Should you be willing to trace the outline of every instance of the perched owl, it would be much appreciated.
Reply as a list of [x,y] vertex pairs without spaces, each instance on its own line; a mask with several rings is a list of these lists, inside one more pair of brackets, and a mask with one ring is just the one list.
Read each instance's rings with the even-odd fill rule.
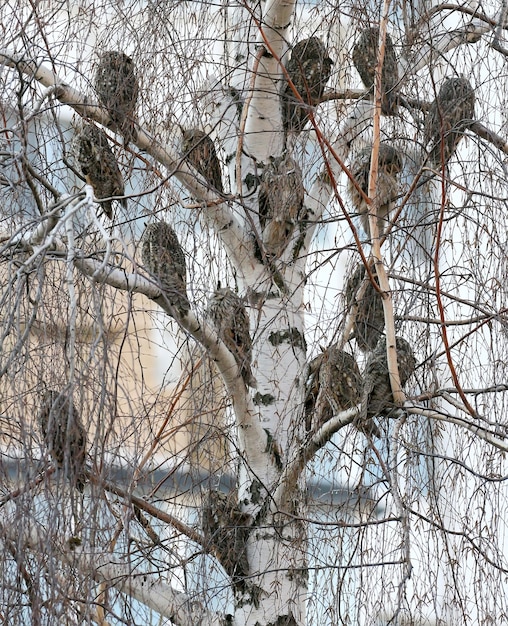
[[[84,123],[77,131],[75,139],[77,161],[87,183],[93,187],[95,197],[101,204],[105,214],[111,220],[113,216],[112,209],[112,200],[101,200],[105,198],[124,195],[124,182],[117,161],[109,144],[106,134],[101,130],[92,124]],[[125,197],[117,199],[125,208],[128,204]]]
[[[362,400],[362,410],[357,424],[359,428],[365,429],[365,424],[372,424],[372,418],[376,416],[387,415],[395,408],[389,377],[386,348],[386,337],[382,336],[375,348],[368,356],[364,373],[364,384]],[[409,343],[401,337],[396,336],[397,361],[401,386],[403,388],[415,370],[416,362],[414,354]]]
[[475,92],[466,77],[453,77],[445,80],[441,86],[437,97],[432,104],[425,120],[424,135],[425,143],[430,144],[429,163],[436,165],[440,163],[443,155],[445,165],[454,153],[463,135],[463,131],[468,127],[474,118]]
[[206,180],[209,185],[221,193],[223,193],[223,188],[221,170],[220,165],[213,142],[209,136],[204,132],[198,129],[188,129],[183,132],[182,154]]
[[138,78],[133,60],[123,52],[109,51],[101,55],[96,69],[94,86],[100,103],[108,112],[114,126],[123,136],[126,145],[131,141],[136,141],[137,137],[136,124],[136,108],[139,89]]
[[[362,31],[358,40],[355,44],[352,57],[355,66],[365,87],[370,90],[374,91],[375,74],[378,58],[379,36],[379,28],[371,27]],[[387,32],[385,42],[385,51],[383,61],[381,80],[381,110],[384,115],[396,115],[398,106],[398,93],[399,87],[398,62],[393,43]]]
[[261,225],[263,243],[267,254],[279,256],[288,243],[297,221],[302,212],[304,193],[302,174],[298,164],[287,154],[280,157],[270,157],[270,161],[265,168],[261,177],[258,196],[260,225]]
[[328,56],[324,44],[315,36],[297,43],[292,50],[291,57],[285,67],[289,77],[302,98],[303,102],[296,97],[290,85],[284,80],[283,88],[281,96],[284,130],[302,131],[307,121],[309,108],[318,104],[322,98],[326,84],[330,76],[333,62]]
[[170,225],[162,221],[159,221],[146,226],[141,239],[141,256],[144,266],[157,280],[165,297],[177,309],[181,315],[186,315],[190,309],[190,305],[186,291],[186,265],[185,256],[176,234]]
[[72,485],[82,491],[86,480],[85,466],[86,450],[86,435],[77,410],[74,405],[71,396],[52,390],[45,390],[38,416],[38,420],[44,440],[53,461],[58,468],[63,469]]
[[234,356],[240,370],[241,375],[246,385],[255,388],[255,382],[251,370],[252,342],[249,330],[249,318],[242,300],[228,288],[218,288],[211,297],[207,313],[218,332],[219,337]]
[[363,263],[360,263],[356,268],[347,281],[345,291],[345,296],[347,308],[349,311],[356,302],[357,310],[353,328],[353,336],[356,340],[358,347],[364,352],[374,349],[385,327],[385,321],[382,297],[369,280],[365,293],[357,303],[355,297],[364,280],[366,273]]
[[[349,409],[359,404],[361,400],[363,383],[361,373],[353,356],[335,346],[331,346],[310,362],[309,380],[307,385],[305,405],[306,423],[306,430],[316,430],[338,412]],[[317,406],[318,396],[321,392],[321,397],[319,401],[321,406]],[[320,412],[317,416],[313,415],[315,408]]]
[[249,574],[249,566],[246,551],[246,543],[250,532],[251,520],[249,515],[240,511],[236,501],[236,492],[232,492],[227,495],[217,490],[211,490],[204,504],[201,519],[201,524],[205,537],[216,550],[220,561],[227,573],[232,579],[234,585],[243,588],[245,584],[244,578]]
[[[383,235],[390,212],[393,208],[399,191],[397,177],[402,169],[402,157],[399,151],[393,146],[382,141],[379,146],[378,161],[378,170],[376,186],[376,198],[379,236]],[[351,174],[364,192],[368,196],[371,155],[372,147],[366,146],[356,156],[350,167]],[[348,190],[355,208],[361,217],[362,227],[370,238],[370,232],[368,206],[351,179],[348,179]]]

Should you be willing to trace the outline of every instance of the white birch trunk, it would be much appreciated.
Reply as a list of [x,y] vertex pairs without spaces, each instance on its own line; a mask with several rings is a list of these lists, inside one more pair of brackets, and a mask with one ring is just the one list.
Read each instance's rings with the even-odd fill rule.
[[[71,281],[74,268],[99,283],[148,296],[208,353],[210,371],[219,373],[222,381],[214,390],[230,397],[235,417],[238,457],[237,507],[250,520],[246,549],[248,569],[242,586],[231,581],[235,605],[233,623],[237,626],[262,626],[277,624],[302,626],[306,623],[307,553],[306,525],[302,522],[306,451],[310,457],[340,428],[350,423],[358,413],[358,406],[334,417],[307,442],[302,418],[305,387],[306,341],[304,294],[306,259],[313,237],[334,192],[338,195],[338,184],[352,147],[362,139],[376,112],[368,99],[352,103],[338,126],[335,140],[322,142],[325,163],[305,195],[306,231],[296,256],[297,232],[279,258],[261,261],[255,254],[255,236],[260,234],[257,190],[259,172],[272,156],[280,156],[284,148],[280,101],[281,60],[287,48],[288,32],[297,2],[286,0],[270,0],[227,7],[235,42],[230,49],[231,84],[207,83],[201,103],[208,124],[225,157],[231,182],[229,197],[211,192],[204,179],[178,154],[179,132],[171,132],[165,145],[158,144],[149,133],[140,128],[137,147],[167,169],[199,203],[200,218],[213,229],[229,257],[241,292],[249,305],[251,335],[254,341],[252,369],[258,386],[246,389],[234,356],[209,323],[198,313],[177,314],[152,281],[127,266],[114,266],[109,234],[99,227],[108,252],[98,261],[73,244],[72,216],[79,210],[94,211],[92,188],[85,187],[84,199],[62,198],[45,216],[50,218],[11,240],[28,251],[22,267],[29,272],[40,255],[51,252],[66,258],[68,286],[72,301],[70,355],[74,372],[76,299]],[[211,612],[199,602],[163,583],[157,575],[137,572],[132,562],[61,544],[54,558],[101,583],[115,587],[180,626],[224,624],[226,617]],[[40,82],[48,91],[41,102],[51,93],[81,114],[106,126],[110,121],[108,115],[45,66],[38,66],[7,50],[0,51],[0,63]],[[399,424],[394,435],[393,467],[385,475],[393,500],[393,509],[399,525],[390,542],[400,542],[405,560],[393,585],[399,587],[389,596],[395,607],[404,595],[411,566],[408,520],[398,466]],[[400,68],[405,80],[431,62],[435,56],[477,39],[491,27],[477,19],[465,29],[439,35],[408,59],[401,59]],[[435,238],[425,226],[417,237],[422,255],[410,248],[409,257],[420,262],[418,279],[425,281]],[[448,417],[448,423],[461,426],[503,451],[508,446],[485,427]],[[148,511],[197,544],[207,542],[198,532],[152,508]],[[431,196],[429,205],[441,205],[440,189],[433,180],[422,191]],[[407,407],[409,414],[442,421],[442,415],[412,405]],[[44,550],[38,535],[32,532],[23,537],[26,547],[38,553]],[[243,110],[240,116],[231,85],[243,92]],[[213,414],[213,398],[192,398]],[[367,259],[369,251],[356,236],[353,243]],[[3,534],[14,541],[14,529],[6,527]],[[418,210],[428,215],[427,206],[418,198]],[[214,558],[221,559],[218,549],[205,547]],[[348,228],[353,224],[346,210],[342,209]],[[393,317],[386,324],[393,331]],[[408,131],[406,141],[414,141]],[[380,255],[379,262],[388,265]]]

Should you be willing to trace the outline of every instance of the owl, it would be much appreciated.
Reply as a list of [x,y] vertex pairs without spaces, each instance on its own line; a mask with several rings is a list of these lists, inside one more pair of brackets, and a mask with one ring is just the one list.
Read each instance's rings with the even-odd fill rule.
[[357,303],[355,297],[364,280],[366,272],[363,262],[356,267],[356,268],[347,281],[345,291],[345,298],[348,311],[356,304],[357,310],[353,327],[353,336],[356,340],[358,347],[364,352],[374,349],[385,327],[385,321],[382,297],[369,280],[363,295]]
[[[385,142],[381,142],[379,146],[378,161],[378,171],[376,185],[376,194],[377,218],[379,234],[381,237],[384,232],[389,213],[393,209],[399,190],[397,177],[402,169],[403,163],[401,154],[395,147]],[[354,179],[364,192],[368,196],[370,164],[372,147],[366,146],[356,156],[350,167],[350,171]],[[348,190],[354,207],[361,217],[362,227],[370,238],[370,231],[368,211],[369,207],[354,184],[352,180],[348,178]],[[374,205],[370,205],[372,211]]]
[[292,50],[291,57],[285,67],[288,75],[302,99],[303,103],[296,97],[290,85],[284,80],[281,97],[283,122],[285,131],[302,131],[307,121],[309,108],[318,104],[322,98],[326,84],[330,76],[333,62],[328,56],[324,44],[315,36],[297,43]]
[[[378,59],[379,31],[378,27],[371,27],[362,31],[353,49],[353,62],[365,87],[373,92],[376,68]],[[398,107],[398,93],[399,87],[398,64],[397,58],[391,38],[387,32],[385,42],[385,51],[383,61],[381,80],[381,110],[384,115],[396,115]]]
[[270,161],[265,168],[262,175],[258,194],[259,216],[262,233],[262,239],[266,253],[275,256],[279,256],[287,245],[295,227],[296,222],[301,214],[304,200],[304,191],[302,174],[299,165],[286,153],[280,157],[270,157]]
[[211,187],[223,194],[223,188],[221,170],[220,165],[213,142],[209,136],[204,132],[198,129],[188,129],[183,132],[182,152],[182,156],[186,158],[203,177]]
[[71,484],[82,492],[86,481],[85,463],[86,455],[86,434],[80,419],[79,413],[75,407],[71,396],[52,390],[46,390],[43,395],[38,417],[39,425],[50,456],[57,467],[64,470]]
[[186,265],[185,256],[176,234],[170,225],[162,221],[159,221],[146,226],[141,239],[141,256],[144,266],[157,280],[164,295],[172,306],[176,308],[181,315],[186,315],[190,309],[190,305],[186,291]]
[[[307,386],[305,405],[306,423],[306,431],[317,429],[339,412],[353,407],[360,403],[362,395],[362,389],[363,383],[361,373],[353,356],[335,346],[330,346],[314,359],[309,365],[309,380]],[[317,406],[318,396],[321,392],[321,397],[319,402],[321,406]],[[315,408],[319,411],[318,416],[314,415]]]
[[214,548],[221,563],[228,574],[232,579],[234,585],[242,589],[245,585],[244,577],[249,574],[249,566],[246,551],[246,543],[249,535],[251,524],[251,517],[246,513],[240,511],[236,501],[237,495],[235,491],[226,494],[217,490],[211,490],[202,510],[201,523],[205,537]]
[[430,145],[429,162],[434,165],[438,165],[443,161],[445,165],[454,153],[463,135],[463,131],[470,125],[474,117],[475,93],[473,88],[465,77],[453,77],[445,80],[441,86],[437,97],[432,104],[425,120],[424,133],[425,142]]
[[[357,423],[358,427],[364,429],[366,424],[372,424],[372,418],[376,416],[387,415],[395,408],[390,382],[386,350],[386,336],[381,336],[374,350],[368,354],[364,374],[364,383],[362,399],[362,411]],[[410,344],[402,337],[396,336],[397,361],[401,386],[403,388],[415,370],[416,360]]]
[[[76,155],[78,163],[87,183],[93,187],[95,196],[101,204],[105,214],[110,220],[113,216],[112,205],[112,200],[101,200],[117,196],[124,196],[124,182],[117,161],[109,144],[106,134],[94,125],[85,123],[78,129],[74,140],[76,148]],[[126,197],[118,200],[124,208],[128,205]]]
[[242,300],[228,288],[218,288],[211,297],[207,313],[218,333],[219,337],[234,356],[245,384],[251,387],[255,387],[255,381],[251,370],[252,348],[252,342],[249,330],[249,318]]
[[113,51],[107,51],[101,55],[96,69],[94,85],[100,104],[106,109],[113,123],[113,128],[122,134],[126,146],[131,141],[136,141],[137,137],[136,124],[136,108],[139,89],[138,78],[133,60],[123,52]]

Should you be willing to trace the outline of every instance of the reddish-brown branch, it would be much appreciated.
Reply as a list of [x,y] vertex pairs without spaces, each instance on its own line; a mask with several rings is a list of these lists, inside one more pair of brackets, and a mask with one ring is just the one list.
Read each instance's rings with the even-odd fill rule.
[[445,313],[440,290],[440,278],[439,261],[440,245],[444,219],[444,212],[446,201],[446,192],[444,178],[442,179],[442,197],[436,235],[436,247],[433,260],[436,288],[436,298],[439,314],[441,321],[441,334],[443,341],[447,362],[456,388],[465,407],[472,417],[477,418],[477,413],[469,402],[461,386],[453,361],[448,336],[447,327],[445,323]]

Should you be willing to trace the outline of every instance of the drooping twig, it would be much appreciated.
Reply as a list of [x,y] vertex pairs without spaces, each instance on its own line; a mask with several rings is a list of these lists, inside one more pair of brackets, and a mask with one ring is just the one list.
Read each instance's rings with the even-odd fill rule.
[[[143,129],[139,128],[136,144],[139,149],[149,154],[160,163],[168,168],[171,176],[175,176],[195,198],[202,201],[206,207],[206,217],[220,235],[232,259],[239,259],[239,265],[245,256],[245,238],[242,226],[227,203],[211,189],[209,184],[194,168],[181,158],[171,143],[175,143],[174,138],[167,144],[163,146]],[[14,68],[34,78],[46,87],[53,87],[55,95],[60,102],[68,105],[85,118],[91,119],[107,127],[112,125],[110,118],[105,110],[59,78],[52,70],[32,60],[25,59],[22,55],[0,48],[0,64]]]

